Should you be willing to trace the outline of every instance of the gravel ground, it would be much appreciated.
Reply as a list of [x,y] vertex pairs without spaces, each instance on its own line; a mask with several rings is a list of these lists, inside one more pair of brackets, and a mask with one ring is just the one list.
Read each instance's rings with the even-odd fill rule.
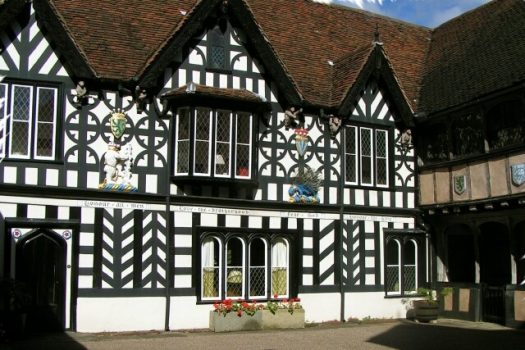
[[441,320],[433,324],[420,324],[408,321],[399,321],[353,324],[342,324],[338,323],[311,325],[304,329],[298,330],[238,332],[217,334],[205,330],[164,332],[99,333],[95,334],[72,333],[68,332],[60,334],[33,336],[29,338],[0,343],[0,349],[11,350],[29,349],[34,350],[117,350],[168,349],[172,350],[183,349],[212,349],[216,350],[247,349],[273,350],[282,349],[300,350],[331,349],[358,349],[369,350],[385,349],[416,350],[483,349],[512,350],[525,349],[525,331],[509,329],[501,326],[487,323],[477,323],[453,320]]

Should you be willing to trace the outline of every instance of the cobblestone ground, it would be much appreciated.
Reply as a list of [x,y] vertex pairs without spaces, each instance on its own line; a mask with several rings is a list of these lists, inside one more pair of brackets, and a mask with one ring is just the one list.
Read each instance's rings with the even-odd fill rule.
[[502,350],[510,349],[514,350],[525,349],[525,330],[513,330],[492,324],[467,322],[448,320],[441,320],[435,324],[419,324],[407,321],[355,324],[333,324],[311,325],[303,330],[241,332],[217,334],[206,331],[176,332],[148,332],[92,334],[70,333],[43,336],[0,343],[0,349],[13,350],[26,349],[51,350],[117,350],[168,349],[172,350],[185,349],[212,349],[216,350],[229,349],[259,349],[263,350],[294,349],[306,350],[325,349],[371,349],[430,350],[434,349],[447,350],[451,349]]

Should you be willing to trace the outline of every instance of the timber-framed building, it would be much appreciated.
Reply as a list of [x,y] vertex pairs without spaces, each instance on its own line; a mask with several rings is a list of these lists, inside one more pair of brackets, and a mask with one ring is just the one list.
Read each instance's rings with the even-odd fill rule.
[[499,322],[521,328],[525,321],[525,219],[525,143],[525,65],[520,61],[525,53],[525,1],[495,0],[433,29],[426,28],[363,11],[302,0],[32,0],[6,0],[0,7],[0,136],[0,277],[26,283],[33,297],[27,326],[33,330],[68,329],[85,332],[158,329],[206,328],[213,302],[229,298],[262,301],[300,296],[308,321],[317,322],[355,318],[404,318],[407,312],[406,299],[416,297],[419,286],[452,287],[453,293],[445,299],[441,311],[451,317]]

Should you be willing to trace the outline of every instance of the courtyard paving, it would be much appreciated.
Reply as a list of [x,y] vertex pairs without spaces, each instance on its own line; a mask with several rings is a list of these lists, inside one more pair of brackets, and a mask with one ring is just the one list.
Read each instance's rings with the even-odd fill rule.
[[300,330],[238,332],[217,334],[204,330],[161,332],[102,333],[92,334],[66,332],[66,333],[36,336],[0,343],[1,350],[114,350],[168,349],[172,350],[185,349],[212,349],[217,350],[230,349],[258,349],[262,350],[295,349],[308,350],[324,349],[352,349],[375,350],[379,349],[424,350],[440,349],[445,350],[460,349],[491,350],[514,350],[525,349],[525,330],[514,330],[490,323],[479,323],[442,319],[433,324],[420,324],[409,321],[367,322],[359,324],[353,323],[333,323],[312,325]]

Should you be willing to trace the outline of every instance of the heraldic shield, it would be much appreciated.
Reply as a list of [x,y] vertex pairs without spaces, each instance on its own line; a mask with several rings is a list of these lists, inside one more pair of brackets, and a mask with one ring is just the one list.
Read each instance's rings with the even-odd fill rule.
[[458,176],[454,176],[454,184],[453,182],[454,187],[454,191],[459,195],[463,194],[465,192],[466,188],[466,176],[464,175],[460,175]]
[[515,186],[521,186],[525,181],[525,163],[521,163],[523,164],[517,164],[511,165],[511,173],[512,181]]
[[110,122],[110,126],[112,133],[116,139],[120,139],[124,133],[126,128],[126,117],[124,113],[120,112],[113,112],[112,115],[109,120]]

